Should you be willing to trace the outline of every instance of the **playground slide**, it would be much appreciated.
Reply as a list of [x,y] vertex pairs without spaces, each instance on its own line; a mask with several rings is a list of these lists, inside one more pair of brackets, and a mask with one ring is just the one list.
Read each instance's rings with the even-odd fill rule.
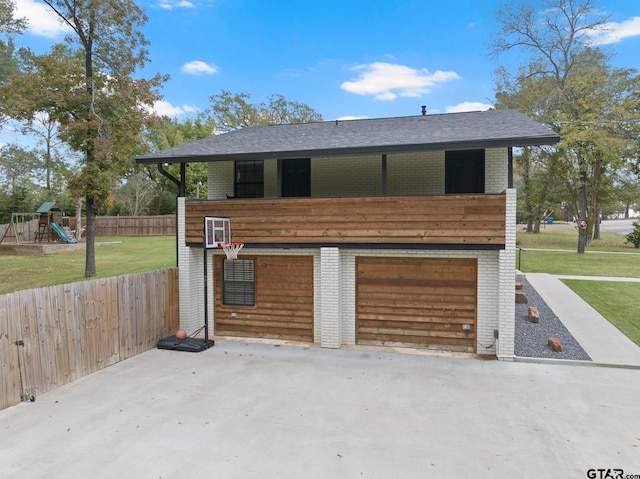
[[62,242],[68,244],[72,244],[76,242],[66,234],[62,227],[60,227],[57,223],[53,222],[49,224],[53,230],[54,230],[59,237]]

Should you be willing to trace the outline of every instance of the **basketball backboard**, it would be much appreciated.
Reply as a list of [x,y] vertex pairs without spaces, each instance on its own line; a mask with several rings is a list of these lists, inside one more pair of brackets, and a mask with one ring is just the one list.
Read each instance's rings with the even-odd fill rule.
[[205,248],[220,248],[224,244],[231,243],[231,236],[230,219],[228,218],[214,217],[204,217],[205,239]]

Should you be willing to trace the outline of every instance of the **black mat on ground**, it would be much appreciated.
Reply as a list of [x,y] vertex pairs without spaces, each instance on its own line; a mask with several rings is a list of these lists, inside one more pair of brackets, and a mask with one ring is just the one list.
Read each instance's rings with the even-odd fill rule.
[[214,340],[188,337],[182,340],[179,339],[174,335],[159,340],[157,346],[158,349],[176,350],[190,352],[200,352],[214,346]]

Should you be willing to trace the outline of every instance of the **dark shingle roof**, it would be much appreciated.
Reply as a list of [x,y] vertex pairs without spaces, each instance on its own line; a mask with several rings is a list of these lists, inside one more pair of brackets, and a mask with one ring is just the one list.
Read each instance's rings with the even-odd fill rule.
[[559,136],[549,128],[514,110],[491,110],[480,112],[472,112],[403,117],[250,127],[214,136],[136,158],[141,163],[216,161],[245,159],[294,158],[415,151],[467,149],[554,144],[559,140]]

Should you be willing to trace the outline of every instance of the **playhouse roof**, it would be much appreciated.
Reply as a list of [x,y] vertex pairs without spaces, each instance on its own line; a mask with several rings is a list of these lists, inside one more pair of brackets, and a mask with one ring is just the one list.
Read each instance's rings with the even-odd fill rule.
[[39,213],[47,213],[51,211],[58,212],[62,212],[61,208],[57,206],[55,202],[45,202],[40,206],[36,212]]

